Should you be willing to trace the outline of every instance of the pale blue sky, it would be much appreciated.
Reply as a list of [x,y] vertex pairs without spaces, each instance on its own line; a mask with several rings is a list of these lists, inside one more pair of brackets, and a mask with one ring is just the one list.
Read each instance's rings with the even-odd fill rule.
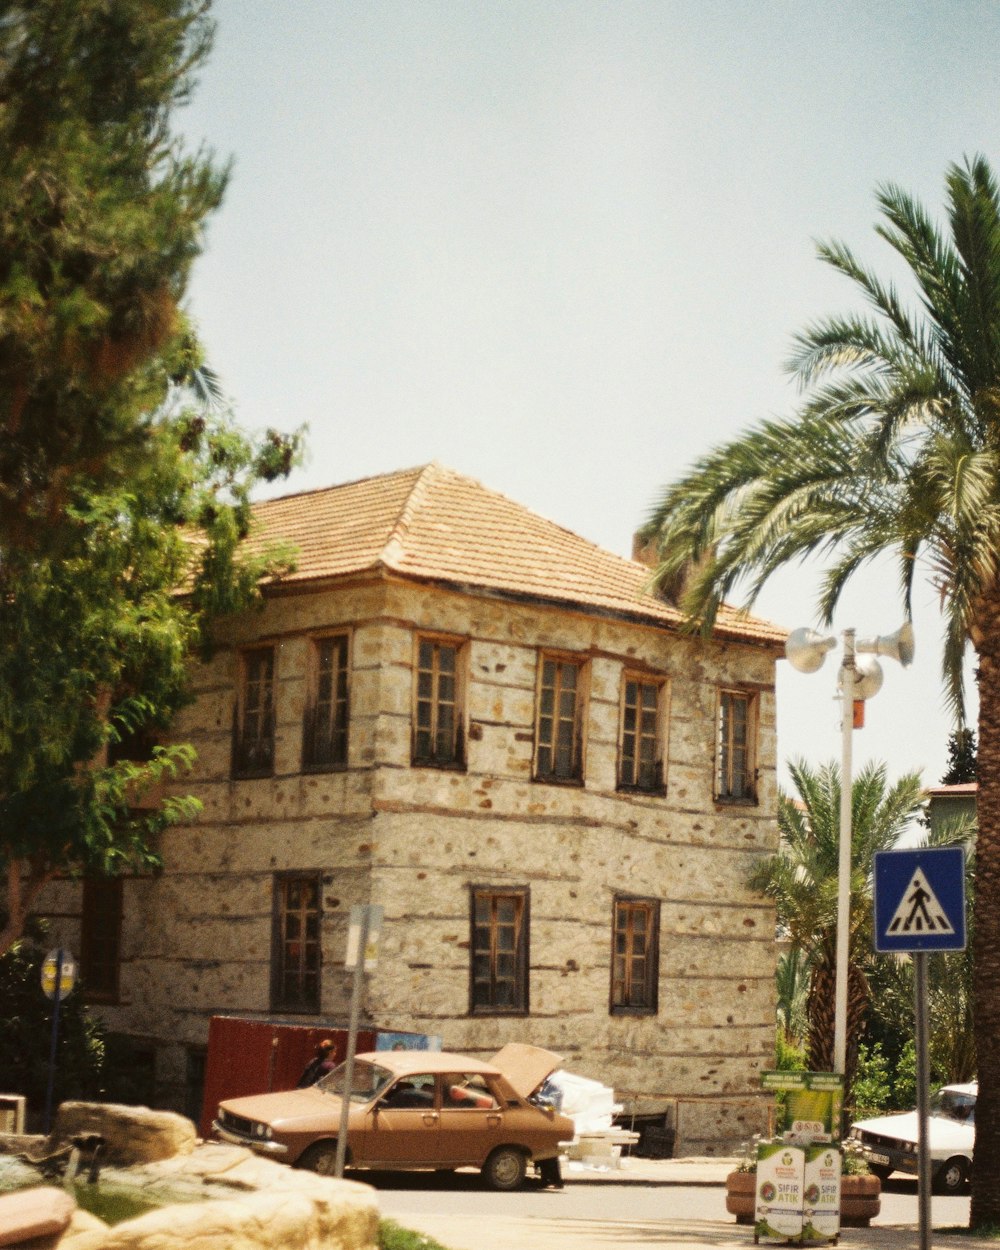
[[[781,372],[793,332],[811,319],[849,306],[851,289],[815,260],[814,239],[841,237],[877,267],[890,265],[873,231],[875,184],[895,180],[937,210],[947,163],[979,151],[1000,166],[998,62],[1000,6],[995,0],[494,0],[216,0],[217,46],[182,123],[188,135],[236,162],[226,203],[212,223],[190,295],[209,353],[246,427],[310,425],[310,462],[285,489],[315,487],[438,459],[622,555],[660,487],[704,451],[762,417],[790,412],[796,396]],[[905,675],[886,660],[886,683],[854,741],[856,761],[886,759],[894,773],[920,766],[931,784],[943,770],[949,726],[940,697],[938,616],[930,588],[921,588],[916,616],[918,659]],[[779,753],[819,761],[840,755],[833,661],[818,675],[803,678],[779,664]],[[881,634],[900,621],[891,575],[882,570],[852,593],[834,627]],[[817,573],[786,573],[759,601],[758,611],[789,626],[812,623]]]

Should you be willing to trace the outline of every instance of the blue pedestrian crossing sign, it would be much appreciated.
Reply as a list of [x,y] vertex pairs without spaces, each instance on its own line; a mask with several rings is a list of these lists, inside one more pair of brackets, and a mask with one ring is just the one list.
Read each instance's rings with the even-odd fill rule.
[[875,854],[874,885],[875,922],[874,946],[878,952],[912,952],[962,950],[966,944],[965,895],[965,855],[961,847],[911,849],[882,852]]

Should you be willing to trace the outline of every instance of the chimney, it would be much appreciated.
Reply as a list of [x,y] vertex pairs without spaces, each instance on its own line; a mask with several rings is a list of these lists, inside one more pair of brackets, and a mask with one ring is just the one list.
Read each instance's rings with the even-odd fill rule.
[[632,560],[641,563],[650,569],[654,569],[660,564],[655,539],[643,537],[643,531],[636,531],[633,536],[632,547]]

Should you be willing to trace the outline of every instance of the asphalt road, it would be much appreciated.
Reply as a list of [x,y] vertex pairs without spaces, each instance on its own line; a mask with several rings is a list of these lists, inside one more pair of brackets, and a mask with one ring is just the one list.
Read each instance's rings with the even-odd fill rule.
[[[475,1172],[444,1176],[417,1174],[364,1175],[365,1180],[376,1183],[382,1214],[406,1227],[427,1233],[452,1250],[556,1250],[564,1246],[579,1250],[648,1250],[652,1245],[738,1247],[753,1247],[752,1230],[736,1224],[725,1208],[725,1193],[722,1185],[649,1184],[569,1181],[562,1191],[544,1190],[532,1185],[511,1195],[486,1191]],[[851,1229],[843,1231],[842,1244],[892,1248],[915,1245],[918,1213],[915,1179],[893,1178],[883,1189],[881,1213],[870,1229]],[[933,1197],[932,1224],[938,1230],[961,1227],[968,1222],[969,1197]],[[983,1243],[963,1236],[960,1243],[970,1248]],[[952,1240],[935,1234],[935,1248]]]

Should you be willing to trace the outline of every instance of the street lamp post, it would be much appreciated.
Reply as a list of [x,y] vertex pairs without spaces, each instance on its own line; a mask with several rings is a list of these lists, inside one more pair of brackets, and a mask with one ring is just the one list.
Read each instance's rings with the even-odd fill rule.
[[[855,726],[855,704],[874,696],[882,686],[882,670],[874,656],[890,656],[907,668],[914,657],[913,625],[907,622],[894,634],[856,642],[854,628],[844,630],[842,635],[843,649],[839,677],[841,712],[841,779],[839,821],[837,930],[836,953],[834,1055],[834,1072],[846,1073],[848,976],[849,969],[850,889],[852,837],[852,732]],[[805,673],[815,672],[822,666],[827,652],[836,646],[836,637],[822,635],[810,629],[797,629],[790,634],[786,644],[786,657],[796,670]]]

